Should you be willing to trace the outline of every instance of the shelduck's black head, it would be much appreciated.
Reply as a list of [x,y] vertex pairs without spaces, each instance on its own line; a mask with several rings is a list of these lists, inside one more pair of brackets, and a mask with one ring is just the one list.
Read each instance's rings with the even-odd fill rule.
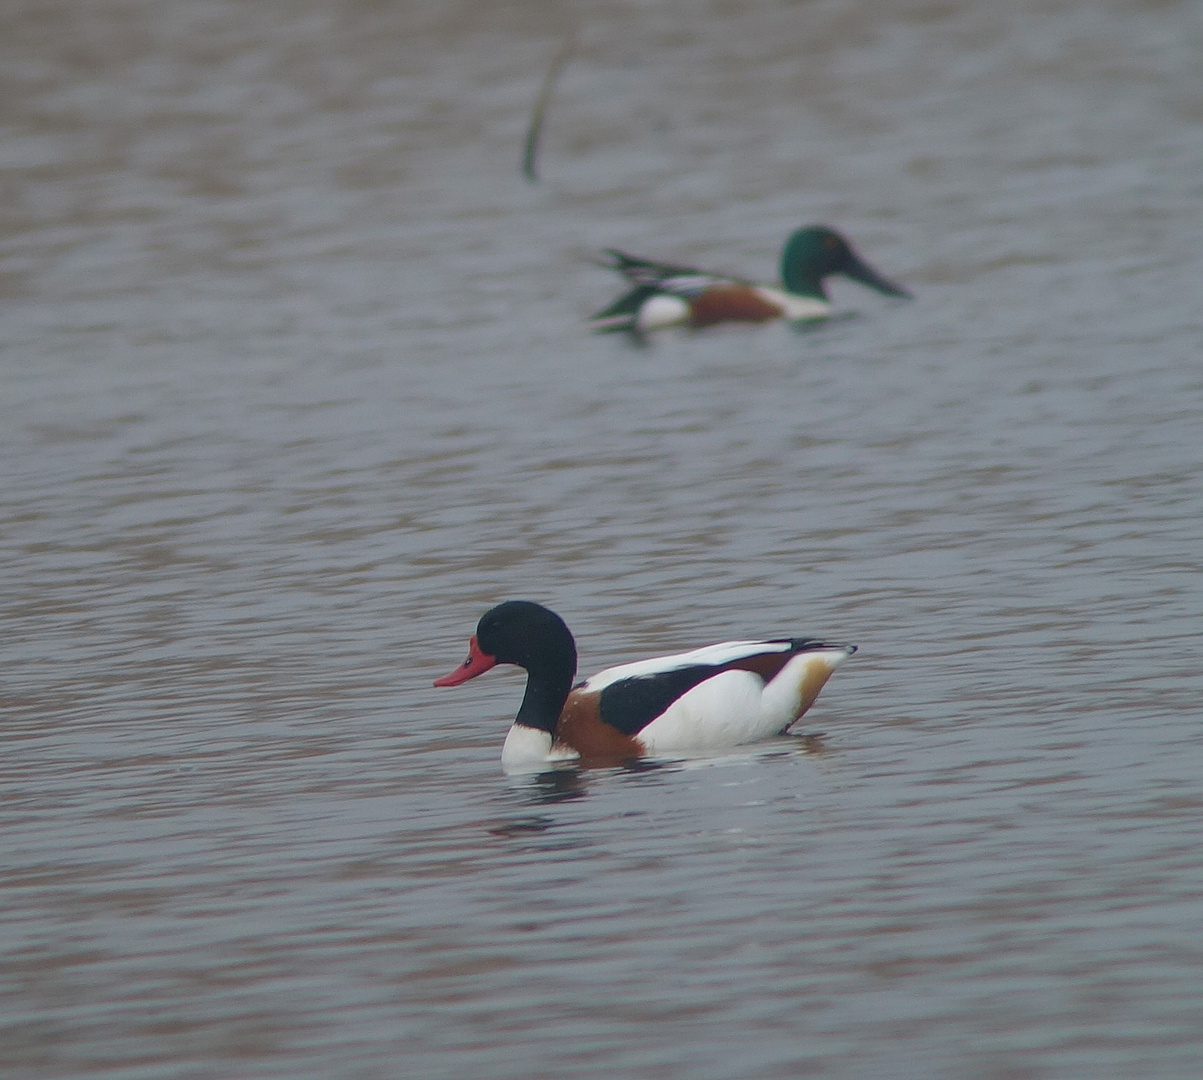
[[467,660],[453,671],[435,682],[435,686],[455,686],[481,674],[497,664],[512,664],[526,669],[531,676],[565,685],[565,694],[576,670],[577,657],[574,640],[564,621],[552,611],[536,603],[518,600],[505,602],[487,611],[481,618],[471,640]]

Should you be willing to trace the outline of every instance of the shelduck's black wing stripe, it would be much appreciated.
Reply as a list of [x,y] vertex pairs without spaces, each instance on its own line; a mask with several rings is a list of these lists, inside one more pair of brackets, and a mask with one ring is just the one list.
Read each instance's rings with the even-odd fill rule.
[[724,670],[725,666],[711,665],[694,665],[651,675],[622,679],[607,686],[600,693],[599,708],[602,721],[627,735],[635,735],[668,708],[674,701],[693,687]]
[[683,694],[704,681],[724,671],[736,669],[752,672],[766,681],[772,680],[792,656],[798,653],[835,647],[816,639],[795,638],[766,641],[763,646],[779,646],[760,652],[753,650],[720,664],[694,664],[659,672],[620,679],[608,684],[600,691],[598,705],[602,722],[628,735],[635,735],[660,715]]

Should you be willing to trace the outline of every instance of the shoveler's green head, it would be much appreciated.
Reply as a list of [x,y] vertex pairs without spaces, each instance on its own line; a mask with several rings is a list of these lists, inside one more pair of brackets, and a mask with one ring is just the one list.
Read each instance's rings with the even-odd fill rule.
[[884,277],[863,260],[843,235],[827,226],[809,226],[798,229],[788,240],[783,250],[781,264],[781,279],[786,290],[793,294],[827,300],[824,278],[836,274],[842,274],[886,295],[910,298],[911,294],[906,289]]

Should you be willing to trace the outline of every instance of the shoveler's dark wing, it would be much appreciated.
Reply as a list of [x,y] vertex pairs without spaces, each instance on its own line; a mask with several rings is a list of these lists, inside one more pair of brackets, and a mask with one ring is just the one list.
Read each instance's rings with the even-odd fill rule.
[[620,274],[635,284],[658,285],[664,280],[676,277],[705,276],[702,271],[689,267],[658,262],[630,255],[617,249],[609,248],[603,251],[604,259],[598,259],[599,264]]
[[590,323],[593,329],[600,332],[621,331],[638,332],[640,309],[657,295],[672,296],[688,302],[694,301],[708,291],[718,287],[749,284],[736,278],[714,274],[688,267],[652,261],[633,256],[616,249],[606,249],[599,264],[622,275],[634,286],[591,318]]
[[740,279],[709,272],[690,267],[653,261],[630,255],[617,249],[604,249],[605,260],[599,260],[599,264],[624,276],[635,286],[645,286],[657,292],[663,292],[689,299],[718,284],[748,284]]
[[633,331],[637,325],[639,312],[647,300],[662,291],[655,286],[645,284],[636,286],[623,294],[610,305],[590,318],[590,323],[593,329],[600,332],[623,331]]

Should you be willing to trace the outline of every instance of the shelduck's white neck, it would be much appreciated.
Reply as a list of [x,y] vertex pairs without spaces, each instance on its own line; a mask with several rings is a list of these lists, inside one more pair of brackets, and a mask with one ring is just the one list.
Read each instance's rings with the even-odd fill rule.
[[513,723],[507,735],[501,757],[503,767],[507,770],[522,770],[545,765],[551,762],[572,760],[579,756],[575,752],[562,747],[553,753],[553,741],[550,733],[524,724]]
[[551,733],[516,722],[510,728],[503,746],[501,761],[506,769],[529,767],[536,764],[546,762],[552,746],[552,738]]

